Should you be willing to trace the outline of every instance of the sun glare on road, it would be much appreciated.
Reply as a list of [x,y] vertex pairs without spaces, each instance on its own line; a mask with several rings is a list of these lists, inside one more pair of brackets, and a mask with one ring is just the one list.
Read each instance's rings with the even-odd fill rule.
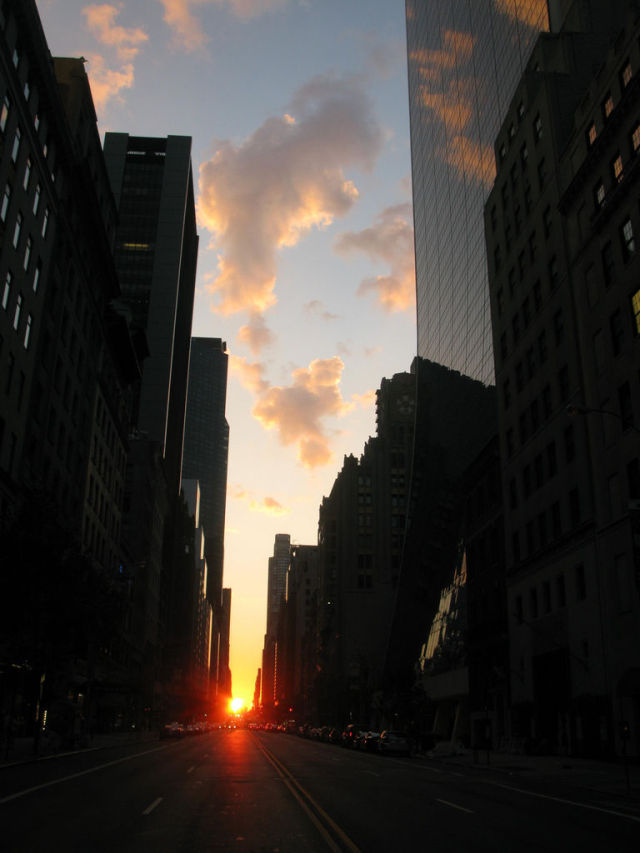
[[229,701],[230,708],[233,713],[239,713],[245,706],[245,700],[239,697],[235,697]]

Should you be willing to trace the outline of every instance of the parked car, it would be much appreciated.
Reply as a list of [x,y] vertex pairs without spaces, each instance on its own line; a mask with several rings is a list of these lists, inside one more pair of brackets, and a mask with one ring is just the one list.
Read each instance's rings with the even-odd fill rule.
[[164,739],[167,738],[179,738],[183,737],[185,730],[184,726],[181,723],[174,721],[163,726],[160,731],[160,738]]
[[378,752],[385,754],[398,754],[410,756],[411,752],[411,743],[409,738],[405,732],[385,730],[381,734],[378,743]]
[[372,751],[374,752],[378,750],[378,744],[380,736],[380,732],[369,731],[364,734],[363,744],[363,748],[368,751]]
[[342,733],[342,745],[346,747],[355,748],[360,748],[366,731],[366,726],[357,724],[348,724]]

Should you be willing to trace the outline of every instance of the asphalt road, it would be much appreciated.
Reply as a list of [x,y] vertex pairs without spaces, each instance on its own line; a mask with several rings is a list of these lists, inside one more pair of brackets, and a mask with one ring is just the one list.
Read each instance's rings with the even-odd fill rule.
[[626,853],[640,849],[640,814],[603,802],[543,786],[524,787],[521,782],[486,772],[439,767],[426,760],[385,757],[344,749],[291,736],[237,729],[176,741],[160,741],[81,754],[0,769],[0,849],[5,853],[37,853],[41,851],[95,853],[199,853],[206,851],[292,853],[428,851],[432,853],[465,851],[599,851]]

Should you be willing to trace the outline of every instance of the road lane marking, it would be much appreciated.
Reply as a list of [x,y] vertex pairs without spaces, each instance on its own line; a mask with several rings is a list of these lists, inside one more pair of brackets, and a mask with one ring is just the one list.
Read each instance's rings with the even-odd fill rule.
[[113,761],[109,762],[72,774],[49,781],[15,793],[0,799],[0,805],[34,792],[60,783],[84,776],[110,766],[114,766],[141,756],[165,749],[168,746],[161,746]]
[[144,815],[148,815],[163,801],[163,797],[159,797],[151,803],[142,813]]
[[[289,771],[270,750],[258,743],[259,747],[266,759],[270,762],[294,797],[306,813],[327,844],[332,853],[342,853],[342,848],[336,844],[324,825],[320,822],[319,817],[330,827],[350,853],[362,853],[359,849],[344,832],[329,816],[294,777]],[[316,811],[316,815],[311,807]]]
[[474,811],[466,808],[459,805],[442,799],[436,798],[436,801],[464,812],[469,813],[475,813]]
[[188,774],[192,773],[195,768],[195,766],[191,766],[187,771]]
[[593,805],[570,800],[523,789],[487,780],[486,783],[507,790],[513,791],[530,796],[570,805],[589,810],[603,813],[624,818],[640,823],[640,817],[635,816],[630,814]]

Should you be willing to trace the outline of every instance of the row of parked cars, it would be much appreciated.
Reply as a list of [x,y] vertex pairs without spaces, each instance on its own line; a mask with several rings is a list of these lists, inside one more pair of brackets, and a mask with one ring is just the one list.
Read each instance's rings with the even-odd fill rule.
[[358,749],[385,754],[393,754],[410,756],[412,751],[412,744],[408,735],[402,731],[386,730],[379,732],[369,730],[364,726],[356,724],[349,724],[343,728],[330,726],[312,727],[308,724],[298,725],[294,720],[279,724],[266,724],[263,728],[273,731],[281,731],[332,744],[340,745],[347,748]]

